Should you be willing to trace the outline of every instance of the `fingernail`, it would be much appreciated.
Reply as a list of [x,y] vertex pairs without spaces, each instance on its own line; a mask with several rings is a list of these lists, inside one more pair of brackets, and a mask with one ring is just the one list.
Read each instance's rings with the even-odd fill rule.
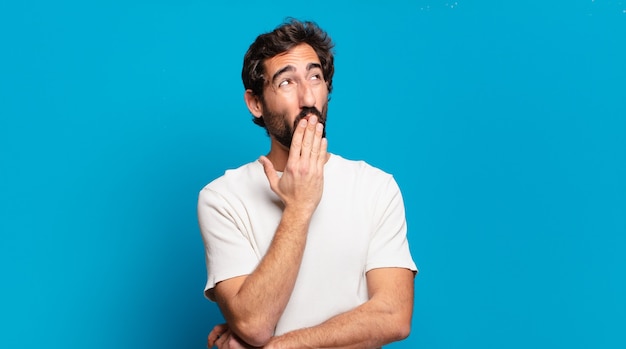
[[317,131],[322,131],[323,129],[323,125],[320,123],[319,122],[316,126]]

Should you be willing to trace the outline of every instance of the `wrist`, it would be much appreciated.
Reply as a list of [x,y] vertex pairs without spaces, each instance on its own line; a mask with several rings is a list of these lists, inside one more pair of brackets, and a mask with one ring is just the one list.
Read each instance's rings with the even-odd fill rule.
[[285,207],[283,211],[283,218],[288,220],[291,222],[308,225],[315,211],[315,206],[299,204],[285,204]]

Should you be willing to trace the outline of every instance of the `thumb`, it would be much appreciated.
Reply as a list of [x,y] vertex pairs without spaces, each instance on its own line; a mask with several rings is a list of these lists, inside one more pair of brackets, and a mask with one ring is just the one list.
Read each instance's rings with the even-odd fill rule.
[[274,167],[272,163],[267,157],[263,156],[259,157],[259,161],[262,165],[266,176],[269,182],[271,188],[274,190],[279,178]]

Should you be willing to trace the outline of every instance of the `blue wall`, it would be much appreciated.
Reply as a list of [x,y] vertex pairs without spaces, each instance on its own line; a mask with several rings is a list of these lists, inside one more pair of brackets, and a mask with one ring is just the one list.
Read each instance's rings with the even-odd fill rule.
[[210,4],[204,1],[159,1],[54,2],[32,1],[0,5],[0,261],[2,276],[0,307],[1,348],[203,348],[210,328],[221,319],[216,307],[201,296],[205,278],[203,251],[195,215],[197,191],[213,178],[268,151],[265,133],[253,124],[243,102],[240,69],[243,54],[256,34],[270,30],[288,15],[318,21],[336,40],[336,78],[328,125],[330,150],[345,157],[365,160],[395,174],[405,196],[412,252],[421,272],[417,278],[413,334],[389,348],[626,348],[626,1],[405,1],[380,5],[375,2],[293,2]]

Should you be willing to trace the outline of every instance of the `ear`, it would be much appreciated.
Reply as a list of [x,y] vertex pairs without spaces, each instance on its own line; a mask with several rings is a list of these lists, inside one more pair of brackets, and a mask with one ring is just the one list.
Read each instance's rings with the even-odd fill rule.
[[261,101],[259,97],[252,92],[252,90],[248,89],[247,89],[244,94],[244,99],[247,106],[250,112],[254,117],[259,118],[261,117],[263,113],[263,109]]

